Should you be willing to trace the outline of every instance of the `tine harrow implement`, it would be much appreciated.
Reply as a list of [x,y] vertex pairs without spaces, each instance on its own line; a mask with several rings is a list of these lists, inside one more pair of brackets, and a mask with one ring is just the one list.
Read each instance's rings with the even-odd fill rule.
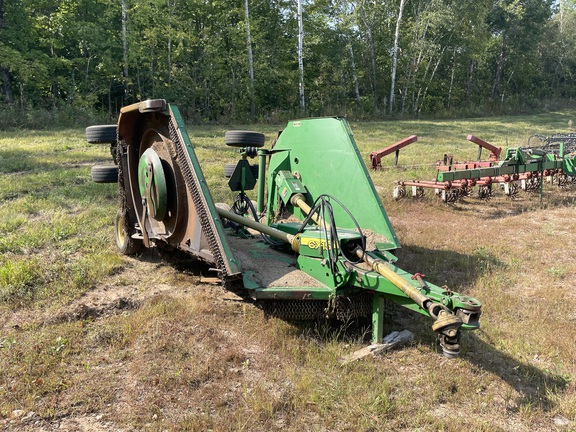
[[[411,188],[412,197],[423,198],[425,189],[432,189],[444,203],[454,203],[460,199],[476,195],[479,199],[486,200],[492,198],[496,184],[500,186],[505,196],[514,199],[521,190],[528,192],[541,191],[545,180],[549,183],[554,183],[561,187],[566,187],[575,183],[576,177],[574,162],[576,146],[576,137],[571,134],[558,134],[551,137],[535,135],[545,145],[530,147],[507,148],[500,160],[502,150],[472,135],[468,135],[467,139],[478,145],[478,160],[454,163],[452,155],[444,155],[443,159],[436,163],[436,179],[432,181],[415,180],[411,181],[397,181],[392,195],[396,200],[407,196],[406,188]],[[480,160],[483,148],[491,151],[488,160]],[[476,186],[477,192],[472,191]]]

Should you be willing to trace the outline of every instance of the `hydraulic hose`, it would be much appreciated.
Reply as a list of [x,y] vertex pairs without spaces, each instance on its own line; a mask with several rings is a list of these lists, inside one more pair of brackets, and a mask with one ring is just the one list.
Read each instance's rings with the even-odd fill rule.
[[[383,261],[376,259],[368,254],[358,246],[354,251],[360,260],[364,261],[375,271],[390,281],[412,300],[422,308],[431,312],[429,308],[433,301],[417,289],[387,266]],[[304,213],[312,218],[320,227],[326,227],[325,221],[316,213],[311,213],[312,209],[306,202],[303,194],[295,194],[290,200],[293,205],[299,207]]]

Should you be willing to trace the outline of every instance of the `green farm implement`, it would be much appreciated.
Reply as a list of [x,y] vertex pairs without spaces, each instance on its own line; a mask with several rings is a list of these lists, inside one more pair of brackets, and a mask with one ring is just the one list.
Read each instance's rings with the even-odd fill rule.
[[[385,300],[390,300],[430,318],[432,330],[437,333],[444,355],[458,355],[461,330],[479,328],[481,304],[475,299],[432,284],[420,274],[410,274],[397,266],[394,252],[400,245],[358,150],[348,122],[342,118],[303,119],[289,122],[269,149],[264,147],[264,134],[248,131],[228,131],[223,139],[227,145],[238,147],[240,159],[235,166],[227,168],[230,188],[239,194],[232,206],[214,202],[193,145],[177,107],[162,100],[150,100],[122,108],[117,127],[117,138],[111,143],[115,153],[120,199],[115,225],[117,247],[123,254],[133,254],[145,247],[160,246],[179,249],[200,260],[207,262],[217,273],[223,284],[238,284],[267,314],[293,320],[333,317],[343,320],[364,316],[372,316],[374,342],[382,341]],[[257,192],[257,202],[251,201],[246,194],[253,189]]]
[[[452,156],[446,155],[436,163],[437,172],[436,179],[431,181],[416,180],[408,181],[398,181],[394,189],[393,195],[396,200],[407,196],[407,188],[411,188],[413,197],[423,197],[425,189],[432,189],[444,202],[452,203],[464,197],[472,197],[474,187],[477,187],[477,196],[481,199],[491,199],[495,185],[500,185],[506,197],[515,198],[521,189],[528,192],[541,191],[545,180],[564,188],[576,181],[575,160],[576,155],[575,150],[576,136],[572,134],[558,134],[551,137],[534,135],[541,141],[541,145],[506,149],[504,157],[500,158],[502,150],[472,135],[467,136],[468,140],[478,145],[478,160],[454,163]],[[487,149],[491,152],[488,160],[481,160],[482,149]]]

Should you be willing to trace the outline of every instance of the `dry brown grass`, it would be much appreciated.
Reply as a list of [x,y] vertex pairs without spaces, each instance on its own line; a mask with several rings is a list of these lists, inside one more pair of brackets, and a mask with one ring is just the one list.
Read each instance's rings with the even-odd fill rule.
[[[372,173],[403,247],[399,254],[401,267],[426,274],[430,281],[479,298],[485,304],[481,330],[463,335],[462,357],[450,361],[439,354],[428,320],[392,305],[385,330],[411,329],[415,341],[402,349],[341,367],[340,357],[367,344],[366,322],[344,327],[321,322],[298,325],[264,317],[261,311],[219,286],[200,282],[207,270],[179,255],[151,253],[117,262],[88,289],[42,297],[38,301],[0,304],[0,430],[155,430],[232,431],[307,430],[330,431],[419,430],[535,431],[572,430],[576,427],[576,295],[573,288],[575,252],[570,239],[576,228],[574,213],[575,191],[545,190],[543,206],[535,196],[522,195],[514,203],[500,197],[486,203],[471,200],[448,207],[430,198],[394,202],[390,197],[392,183],[402,171]],[[356,138],[364,155],[382,146],[380,124],[355,127]],[[202,150],[208,169],[220,177],[220,162],[210,160],[211,130],[207,130]],[[52,255],[41,246],[37,256],[74,260],[54,243]],[[465,128],[454,122],[429,126],[430,139],[438,139],[441,128]],[[94,245],[94,256],[107,258],[109,244],[100,241]],[[413,123],[399,122],[396,138],[412,133]],[[106,205],[112,219],[115,202],[111,193]],[[487,131],[504,127],[495,120],[495,126],[483,125]],[[223,153],[227,163],[234,155]]]

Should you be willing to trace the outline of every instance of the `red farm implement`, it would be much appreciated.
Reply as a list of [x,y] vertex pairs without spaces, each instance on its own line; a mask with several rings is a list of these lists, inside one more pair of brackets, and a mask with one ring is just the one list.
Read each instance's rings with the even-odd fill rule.
[[[420,180],[398,181],[394,188],[393,195],[394,199],[400,199],[408,195],[407,188],[411,188],[411,196],[418,198],[423,197],[426,189],[432,189],[443,202],[452,203],[464,197],[473,197],[475,187],[477,197],[481,199],[490,199],[493,195],[495,185],[499,185],[507,197],[515,198],[521,189],[528,192],[542,190],[544,179],[561,187],[565,187],[575,182],[574,160],[576,148],[576,134],[557,134],[552,136],[533,135],[529,140],[528,147],[508,148],[501,159],[502,149],[471,135],[467,135],[467,140],[478,145],[478,159],[474,161],[454,162],[452,155],[444,155],[442,159],[436,163],[436,178],[430,181]],[[413,142],[406,139],[387,148],[371,154],[372,168],[381,167],[380,159],[374,164],[375,158],[396,152],[395,165],[396,167],[399,149]],[[487,160],[482,160],[482,152],[486,148],[490,153]],[[537,145],[529,145],[533,137],[541,142]]]

